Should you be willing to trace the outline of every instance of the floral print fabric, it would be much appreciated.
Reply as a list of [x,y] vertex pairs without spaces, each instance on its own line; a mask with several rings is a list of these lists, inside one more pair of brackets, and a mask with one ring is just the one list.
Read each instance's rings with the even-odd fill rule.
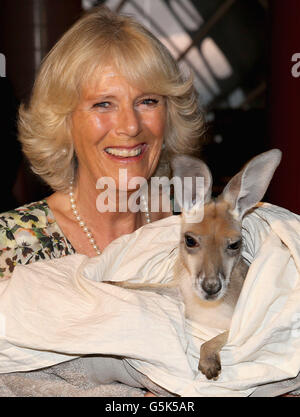
[[23,265],[41,260],[45,260],[57,258],[76,253],[71,244],[63,234],[56,221],[46,201],[43,200],[38,202],[32,203],[10,211],[0,214],[0,279],[9,278],[17,264],[23,264]]

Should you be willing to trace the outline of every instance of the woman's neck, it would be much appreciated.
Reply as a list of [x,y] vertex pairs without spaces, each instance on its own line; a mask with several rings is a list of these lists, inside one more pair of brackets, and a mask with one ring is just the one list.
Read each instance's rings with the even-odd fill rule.
[[[101,191],[97,190],[95,185],[88,182],[82,184],[79,180],[73,187],[73,195],[78,213],[85,224],[92,234],[96,242],[100,252],[114,240],[122,235],[131,233],[146,223],[144,213],[139,212],[135,213],[128,211],[124,212],[114,211],[99,212],[96,203]],[[88,256],[95,256],[96,253],[79,223],[74,214],[71,205],[70,197],[69,193],[57,192],[47,198],[47,202],[54,215],[56,221],[64,234],[78,253],[86,254]]]
[[128,201],[130,194],[125,193],[117,190],[102,190],[96,189],[96,185],[93,181],[83,180],[79,178],[77,183],[74,187],[74,196],[77,206],[82,217],[88,219],[91,223],[95,224],[95,228],[99,228],[103,231],[106,230],[110,230],[114,235],[119,234],[119,235],[133,232],[135,230],[143,224],[140,212],[133,212],[128,209]]
[[134,213],[130,211],[120,212],[117,205],[111,204],[108,211],[104,211],[103,207],[99,207],[99,200],[101,200],[103,191],[98,190],[94,187],[87,188],[78,183],[74,190],[74,194],[79,213],[82,219],[86,224],[88,228],[92,233],[97,243],[100,250],[102,250],[115,239],[123,235],[128,234],[133,232],[144,224],[144,218],[141,212]]

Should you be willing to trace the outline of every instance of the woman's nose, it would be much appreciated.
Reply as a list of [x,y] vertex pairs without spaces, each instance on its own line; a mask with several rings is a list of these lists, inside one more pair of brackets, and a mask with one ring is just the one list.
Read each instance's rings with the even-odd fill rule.
[[129,108],[125,108],[127,109],[120,110],[116,128],[116,134],[121,135],[133,137],[137,136],[140,133],[141,129],[141,125],[139,116],[135,109]]

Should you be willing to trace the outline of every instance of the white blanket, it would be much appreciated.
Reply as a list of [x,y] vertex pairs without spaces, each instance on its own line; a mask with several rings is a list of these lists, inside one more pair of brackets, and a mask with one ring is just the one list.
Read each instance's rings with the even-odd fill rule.
[[264,204],[245,217],[243,224],[245,244],[243,255],[251,265],[233,317],[228,343],[221,352],[222,372],[217,381],[209,381],[197,371],[200,344],[219,333],[220,329],[205,328],[184,319],[184,306],[180,300],[150,292],[128,290],[102,283],[103,280],[124,280],[158,282],[171,279],[174,262],[176,258],[180,227],[180,216],[174,216],[145,226],[134,233],[117,239],[98,257],[90,259],[82,255],[73,255],[61,259],[16,267],[11,279],[0,282],[0,373],[32,370],[59,363],[84,354],[103,354],[123,356],[128,363],[162,387],[180,396],[248,396],[260,385],[296,377],[300,369],[300,217],[279,207]]

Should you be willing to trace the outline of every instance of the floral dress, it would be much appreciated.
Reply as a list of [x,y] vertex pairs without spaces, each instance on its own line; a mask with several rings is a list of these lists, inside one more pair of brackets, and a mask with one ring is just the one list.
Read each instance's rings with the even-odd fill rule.
[[17,264],[27,264],[41,260],[45,260],[58,258],[75,253],[75,249],[64,235],[56,222],[55,218],[46,201],[42,201],[31,203],[10,211],[0,214],[0,280],[10,277],[14,269]]

